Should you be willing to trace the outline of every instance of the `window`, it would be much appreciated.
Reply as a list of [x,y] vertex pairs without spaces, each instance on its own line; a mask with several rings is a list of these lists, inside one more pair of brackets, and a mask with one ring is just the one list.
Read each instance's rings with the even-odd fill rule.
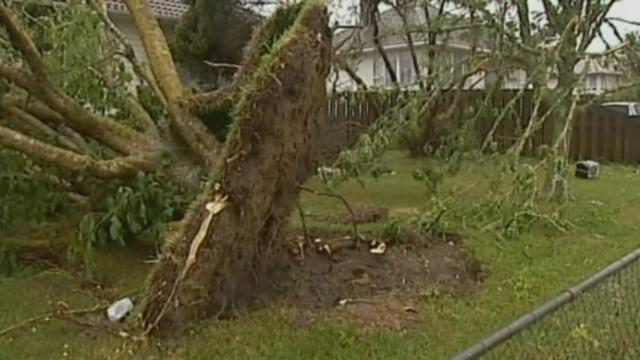
[[586,89],[591,90],[596,90],[597,88],[597,80],[596,76],[592,75],[587,75],[586,88]]
[[380,56],[378,56],[374,59],[373,66],[373,81],[375,86],[379,86],[384,84],[385,82],[385,72],[386,72],[383,60]]
[[468,65],[467,60],[468,57],[465,51],[459,50],[454,50],[452,54],[452,72],[455,77],[458,78],[462,76],[468,72]]
[[[392,82],[383,59],[379,54],[375,59],[374,64],[374,85],[378,86],[387,85],[391,85]],[[395,71],[396,69],[396,58],[391,54],[387,54],[392,65]]]
[[410,51],[406,50],[398,54],[399,56],[399,82],[404,85],[408,85],[413,84],[416,80],[415,67],[414,69],[413,60]]

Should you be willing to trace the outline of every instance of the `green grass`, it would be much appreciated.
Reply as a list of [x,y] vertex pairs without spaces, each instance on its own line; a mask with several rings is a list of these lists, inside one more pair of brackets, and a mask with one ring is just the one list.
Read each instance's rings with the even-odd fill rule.
[[[470,227],[465,230],[465,246],[488,266],[490,275],[474,295],[461,298],[442,297],[425,300],[419,309],[423,320],[417,327],[404,333],[365,329],[354,326],[323,322],[304,330],[290,326],[288,321],[297,311],[293,309],[272,308],[244,315],[236,321],[219,323],[205,322],[196,325],[179,339],[159,341],[146,351],[136,353],[134,358],[207,359],[445,359],[616,259],[638,247],[640,203],[640,177],[633,168],[605,165],[601,179],[591,181],[574,181],[574,198],[568,209],[577,227],[564,234],[540,227],[516,240],[504,240],[491,233],[481,233]],[[91,339],[79,335],[84,330],[72,324],[51,321],[13,333],[11,338],[0,338],[0,359],[27,359],[62,358],[64,351],[73,359],[132,358],[126,351],[115,350],[132,344],[107,336]],[[50,309],[49,301],[64,301],[73,306],[86,306],[97,302],[85,292],[78,292],[83,279],[58,272],[25,271],[11,278],[0,278],[0,329]],[[384,160],[397,174],[370,181],[364,189],[354,182],[345,184],[338,189],[351,203],[384,206],[394,209],[427,208],[429,199],[425,187],[411,178],[411,172],[427,162],[408,159],[399,153],[391,153]],[[99,272],[113,285],[112,296],[140,287],[149,265],[142,264],[144,249],[112,249],[99,255]],[[477,164],[467,164],[459,175],[446,186],[472,187],[473,191],[460,194],[470,205],[487,190],[485,174],[492,172],[491,166],[479,171]],[[345,211],[336,200],[306,194],[301,202],[306,212]]]

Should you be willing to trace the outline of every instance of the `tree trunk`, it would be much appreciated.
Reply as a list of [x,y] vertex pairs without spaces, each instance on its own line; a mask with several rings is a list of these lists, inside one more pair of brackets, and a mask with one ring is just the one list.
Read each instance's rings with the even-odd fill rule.
[[251,76],[251,81],[240,90],[236,105],[235,120],[213,182],[194,204],[184,221],[176,239],[168,244],[163,257],[151,276],[142,315],[146,333],[160,329],[172,329],[189,321],[224,312],[238,300],[236,290],[238,284],[253,278],[254,269],[268,260],[281,249],[280,236],[298,194],[298,186],[309,174],[308,165],[312,132],[316,122],[325,116],[326,81],[331,61],[331,35],[325,6],[315,1],[306,3],[297,17],[295,24],[276,43]]

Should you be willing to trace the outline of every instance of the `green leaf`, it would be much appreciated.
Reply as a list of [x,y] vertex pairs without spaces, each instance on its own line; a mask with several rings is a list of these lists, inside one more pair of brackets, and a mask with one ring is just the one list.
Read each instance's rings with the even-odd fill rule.
[[139,234],[143,229],[143,225],[137,220],[134,212],[128,212],[126,215],[127,223],[129,228],[133,234]]
[[96,229],[96,240],[95,244],[98,246],[103,246],[107,244],[109,242],[110,238],[110,237],[104,226],[101,226]]
[[113,215],[111,218],[109,230],[109,235],[111,239],[118,242],[122,245],[124,246],[125,245],[124,241],[122,224],[120,220],[117,216]]

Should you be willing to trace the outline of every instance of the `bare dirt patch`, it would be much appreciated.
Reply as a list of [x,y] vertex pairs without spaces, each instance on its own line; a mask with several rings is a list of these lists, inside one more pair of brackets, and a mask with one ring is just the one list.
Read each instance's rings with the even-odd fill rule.
[[[300,235],[290,235],[290,241],[296,244],[286,262],[276,272],[269,275],[274,292],[270,292],[268,302],[276,301],[302,310],[303,315],[293,321],[294,325],[304,327],[309,325],[319,318],[343,320],[359,323],[368,327],[402,329],[410,326],[420,319],[418,301],[433,294],[460,296],[467,295],[473,292],[477,284],[485,278],[486,272],[481,264],[459,245],[459,237],[451,235],[429,238],[413,233],[406,234],[401,243],[388,246],[384,254],[371,254],[369,244],[361,242],[358,247],[353,246],[353,242],[342,234],[320,234],[312,231],[313,239],[321,239],[321,242],[307,241]],[[339,244],[330,256],[318,244]]]

